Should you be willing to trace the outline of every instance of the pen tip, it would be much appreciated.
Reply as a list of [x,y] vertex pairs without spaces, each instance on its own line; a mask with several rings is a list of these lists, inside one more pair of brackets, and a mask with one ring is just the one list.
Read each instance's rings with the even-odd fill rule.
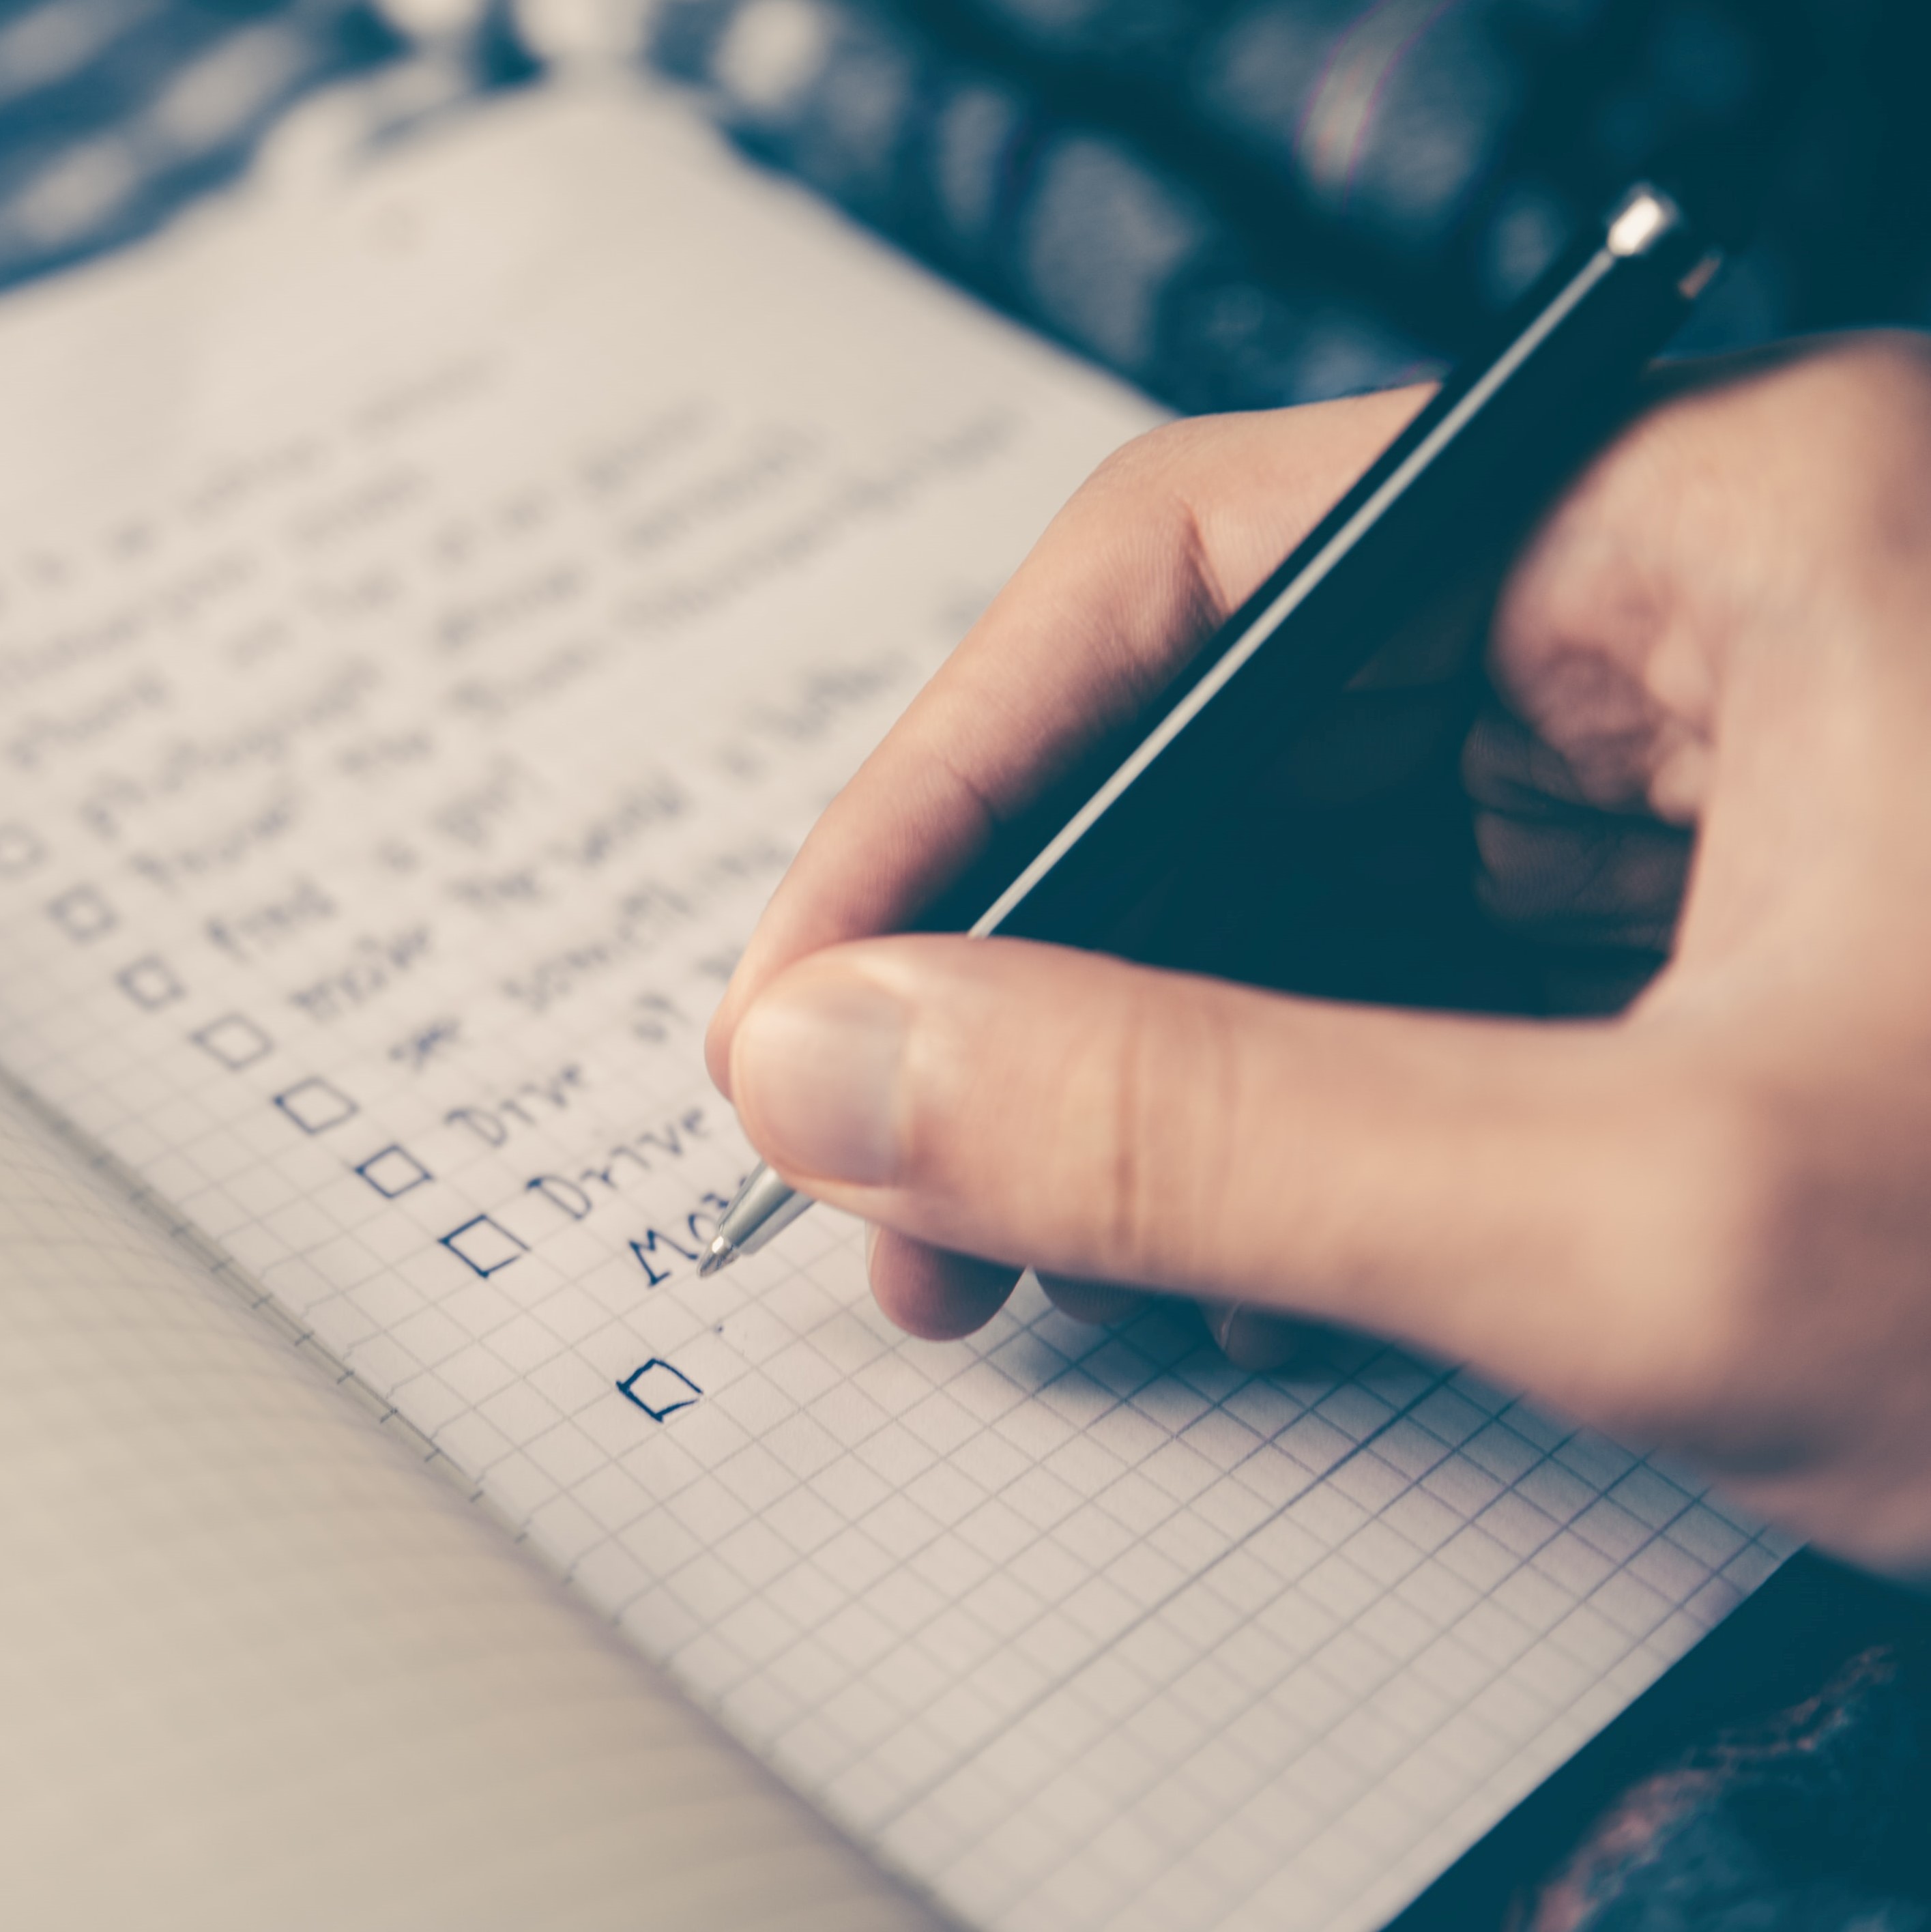
[[720,1235],[714,1238],[700,1263],[698,1271],[700,1277],[709,1277],[729,1266],[739,1252],[735,1246],[723,1236]]

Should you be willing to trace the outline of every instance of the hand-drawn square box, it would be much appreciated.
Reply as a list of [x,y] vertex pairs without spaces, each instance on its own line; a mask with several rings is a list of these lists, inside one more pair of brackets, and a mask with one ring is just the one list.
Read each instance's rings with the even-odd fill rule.
[[0,825],[0,878],[20,878],[32,870],[46,857],[45,848],[37,835],[27,827],[16,824]]
[[131,1000],[145,1010],[155,1010],[170,1004],[184,996],[184,989],[168,964],[157,956],[150,955],[133,962],[116,975],[116,982]]
[[616,1384],[621,1394],[659,1424],[677,1411],[693,1405],[703,1391],[686,1376],[661,1358],[652,1358]]
[[273,1050],[273,1041],[254,1022],[242,1016],[230,1014],[190,1034],[190,1040],[226,1067],[236,1070],[255,1063]]
[[322,1078],[313,1077],[274,1096],[274,1104],[308,1135],[317,1135],[328,1130],[355,1116],[359,1111],[357,1102]]
[[478,1216],[439,1239],[441,1243],[480,1276],[487,1277],[509,1265],[528,1250],[526,1244],[487,1215]]
[[394,1199],[433,1178],[433,1174],[405,1149],[393,1144],[356,1166],[354,1172],[385,1198]]
[[114,910],[94,887],[82,885],[56,898],[48,907],[49,914],[71,939],[88,944],[115,928],[118,921]]

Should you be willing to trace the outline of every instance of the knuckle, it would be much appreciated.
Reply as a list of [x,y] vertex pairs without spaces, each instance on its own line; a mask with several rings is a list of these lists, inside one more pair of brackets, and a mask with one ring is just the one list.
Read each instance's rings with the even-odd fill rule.
[[1138,490],[1148,487],[1162,488],[1170,482],[1175,470],[1191,464],[1204,440],[1215,433],[1210,421],[1184,419],[1161,424],[1136,435],[1110,453],[1097,466],[1087,487],[1113,488],[1123,485]]
[[1172,1288],[1207,1288],[1213,1285],[1213,1231],[1218,1224],[1228,1164],[1227,1138],[1237,1112],[1237,1056],[1216,1002],[1186,998],[1158,976],[1135,972],[1104,1050],[1105,1071],[1097,1084],[1099,1130],[1093,1199],[1099,1204],[1096,1233],[1107,1274],[1114,1279]]
[[1189,425],[1164,424],[1135,436],[1104,457],[1075,494],[1071,506],[1076,514],[1089,511],[1108,518],[1118,517],[1123,506],[1141,514],[1170,497],[1184,442],[1177,432]]
[[1931,443],[1931,343],[1903,332],[1886,331],[1845,338],[1824,344],[1789,367],[1786,381],[1766,391],[1765,400],[1777,408],[1779,428],[1795,458],[1830,476],[1837,508],[1857,526],[1868,526],[1900,492],[1918,495]]
[[1144,1281],[1153,1276],[1151,1249],[1153,1231],[1143,1192],[1142,1178],[1153,1168],[1153,1151],[1147,1144],[1156,1072],[1149,1066],[1149,1041],[1140,1001],[1129,998],[1123,1004],[1117,1024],[1097,1045],[1099,1064],[1092,1087],[1093,1117],[1098,1130],[1090,1139],[1096,1162],[1090,1197],[1096,1204],[1096,1235],[1105,1274],[1116,1279]]

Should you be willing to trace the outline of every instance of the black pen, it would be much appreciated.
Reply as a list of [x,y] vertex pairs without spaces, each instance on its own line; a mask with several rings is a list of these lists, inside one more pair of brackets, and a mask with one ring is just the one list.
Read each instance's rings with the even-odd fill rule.
[[[1092,946],[1179,827],[1193,827],[1315,706],[1334,698],[1371,659],[1411,627],[1428,622],[1483,572],[1498,565],[1563,484],[1627,416],[1641,373],[1678,329],[1722,262],[1669,194],[1645,184],[1626,195],[1597,237],[1553,269],[1505,325],[1498,342],[1469,360],[1162,696],[1162,715],[1128,752],[1013,850],[1004,844],[929,922],[930,928]],[[761,1166],[734,1198],[700,1266],[706,1276],[763,1247],[811,1204]]]

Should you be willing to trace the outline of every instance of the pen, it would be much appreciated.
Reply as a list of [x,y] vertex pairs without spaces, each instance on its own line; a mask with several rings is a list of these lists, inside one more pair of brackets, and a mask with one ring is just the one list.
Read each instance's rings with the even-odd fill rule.
[[[1381,650],[1439,614],[1506,554],[1563,484],[1624,418],[1641,372],[1675,333],[1722,263],[1674,200],[1645,184],[1625,195],[1597,234],[1549,272],[1486,347],[1456,369],[1436,396],[1163,693],[1158,719],[1132,746],[990,854],[921,926],[1089,946],[1174,838],[1210,819],[1214,806],[1314,706],[1335,697]],[[733,1199],[700,1266],[706,1276],[766,1245],[811,1204],[761,1166]]]

